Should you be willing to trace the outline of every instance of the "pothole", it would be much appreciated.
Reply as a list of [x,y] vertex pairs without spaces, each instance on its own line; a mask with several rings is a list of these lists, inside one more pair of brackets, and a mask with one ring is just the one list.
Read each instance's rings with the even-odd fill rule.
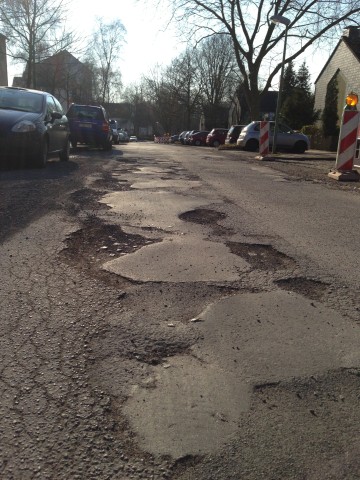
[[316,280],[300,277],[296,278],[291,278],[281,279],[274,282],[282,289],[288,291],[292,291],[302,295],[313,300],[321,300],[329,288],[329,284]]
[[226,244],[232,253],[245,259],[250,265],[259,270],[271,270],[291,268],[296,267],[296,262],[285,254],[274,249],[271,245],[259,244],[248,244],[233,242],[227,242]]
[[119,284],[119,277],[98,268],[110,258],[115,258],[135,251],[146,245],[158,242],[160,239],[149,239],[137,234],[129,234],[124,232],[118,225],[106,224],[94,216],[90,216],[83,222],[83,228],[69,235],[65,241],[65,248],[61,251],[60,256],[69,264],[90,275],[103,280],[113,279],[111,283]]
[[226,214],[214,210],[208,209],[198,209],[189,211],[179,214],[179,218],[184,221],[201,224],[205,225],[212,224],[216,224],[220,220],[226,218]]
[[198,339],[198,335],[192,331],[187,331],[183,330],[180,332],[175,329],[170,329],[160,332],[151,325],[145,322],[140,326],[135,318],[130,325],[124,322],[120,325],[110,327],[101,337],[97,337],[92,346],[93,353],[98,362],[110,358],[116,358],[120,357],[151,365],[158,365],[168,358],[179,355],[188,354],[190,348]]
[[[98,201],[106,192],[97,191],[89,188],[84,188],[73,192],[70,196],[70,200],[81,207],[83,209],[91,208],[93,210],[103,209],[104,205],[99,203]],[[68,206],[67,209],[70,210],[76,210],[76,206]]]
[[124,191],[131,190],[130,185],[127,181],[115,179],[112,175],[107,175],[109,176],[104,176],[104,178],[95,180],[93,184],[95,188],[102,188],[107,190],[120,191]]
[[128,158],[120,157],[115,159],[118,161],[120,161],[124,163],[134,164],[138,163],[138,160],[140,159],[132,158]]
[[188,174],[187,176],[186,174],[186,179],[190,181],[198,181],[202,179],[197,175],[194,175]]
[[158,340],[150,343],[141,345],[141,347],[133,350],[128,353],[128,358],[135,359],[140,362],[146,363],[152,365],[157,365],[163,362],[166,358],[181,354],[189,354],[189,344],[181,341],[169,342],[169,340]]
[[233,233],[233,230],[218,224],[218,221],[223,219],[227,216],[225,213],[210,209],[196,209],[194,210],[185,212],[179,215],[179,218],[184,221],[195,223],[203,225],[211,225],[213,234],[219,236]]

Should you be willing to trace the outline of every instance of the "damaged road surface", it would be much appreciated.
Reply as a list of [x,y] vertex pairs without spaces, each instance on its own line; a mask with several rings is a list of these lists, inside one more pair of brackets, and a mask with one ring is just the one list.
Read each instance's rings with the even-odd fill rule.
[[1,357],[0,478],[7,480],[39,479],[84,480],[172,479],[177,480],[360,479],[360,321],[358,236],[360,199],[359,192],[309,180],[309,168],[304,179],[302,166],[291,165],[291,174],[257,163],[250,154],[142,142],[114,147],[112,152],[98,152],[79,148],[67,163],[50,162],[44,171],[0,171],[1,277]]

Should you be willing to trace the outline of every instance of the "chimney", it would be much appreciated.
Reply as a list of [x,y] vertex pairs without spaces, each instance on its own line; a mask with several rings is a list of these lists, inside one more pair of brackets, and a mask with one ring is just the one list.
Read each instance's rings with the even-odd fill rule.
[[353,41],[358,41],[360,38],[360,28],[357,26],[352,25],[345,27],[343,31],[343,37],[347,37],[351,43],[352,40]]
[[0,85],[4,86],[8,86],[7,64],[6,45],[6,37],[2,34],[0,32]]

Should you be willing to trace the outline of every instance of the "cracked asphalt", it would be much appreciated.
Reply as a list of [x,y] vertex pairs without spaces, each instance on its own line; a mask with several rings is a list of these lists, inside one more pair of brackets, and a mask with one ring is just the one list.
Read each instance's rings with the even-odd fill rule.
[[[315,276],[295,252],[280,251],[271,232],[261,234],[254,229],[250,236],[231,214],[235,206],[221,193],[212,189],[200,174],[176,156],[182,150],[159,146],[141,151],[141,144],[118,147],[107,153],[79,149],[67,164],[51,161],[44,171],[0,171],[0,308],[0,390],[0,478],[5,480],[42,479],[175,479],[179,480],[342,479],[360,479],[359,353],[358,291],[330,274]],[[292,182],[309,182],[357,196],[358,185],[339,185],[325,179],[322,171],[328,160],[304,163],[296,159],[290,162],[262,162],[256,169],[271,168]]]

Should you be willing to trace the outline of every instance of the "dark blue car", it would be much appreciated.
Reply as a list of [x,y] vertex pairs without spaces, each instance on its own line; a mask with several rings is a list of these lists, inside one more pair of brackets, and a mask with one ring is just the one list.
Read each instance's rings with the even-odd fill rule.
[[69,121],[71,146],[75,149],[78,143],[79,143],[102,148],[105,150],[111,150],[112,146],[112,130],[106,110],[101,106],[86,105],[72,104],[69,109],[66,115]]
[[0,166],[8,168],[17,167],[44,167],[48,157],[55,154],[60,156],[60,160],[67,161],[69,157],[70,146],[69,139],[69,127],[67,119],[58,100],[52,95],[46,92],[13,87],[0,87]]

